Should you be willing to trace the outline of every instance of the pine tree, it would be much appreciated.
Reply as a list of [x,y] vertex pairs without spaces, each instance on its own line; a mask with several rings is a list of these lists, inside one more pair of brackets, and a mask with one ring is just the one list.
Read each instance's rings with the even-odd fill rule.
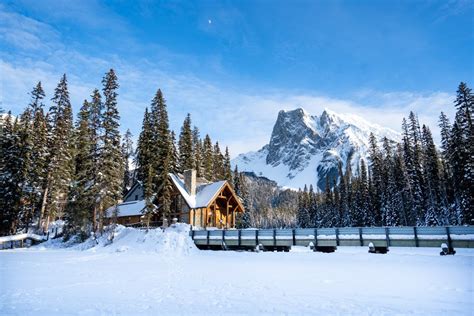
[[213,159],[213,166],[212,171],[213,169],[213,175],[212,180],[217,181],[225,179],[224,161],[224,157],[220,149],[219,144],[220,143],[216,142],[213,149],[213,155],[212,153]]
[[371,132],[369,139],[369,150],[371,165],[370,163],[371,172],[372,190],[370,191],[371,197],[371,216],[373,221],[375,225],[381,225],[381,204],[383,189],[383,166],[382,155],[379,149],[375,136]]
[[224,158],[223,169],[224,167],[224,179],[230,182],[232,179],[232,174],[230,158],[229,150],[227,146],[226,146]]
[[193,166],[196,171],[197,177],[201,177],[203,175],[202,164],[202,142],[200,138],[199,129],[195,126],[194,126],[192,134],[193,140],[194,166]]
[[3,121],[0,137],[1,152],[0,159],[0,206],[3,212],[0,212],[0,235],[10,235],[15,234],[18,226],[20,204],[22,193],[20,189],[22,180],[20,172],[21,166],[21,160],[19,147],[18,120],[12,121],[11,112],[8,112],[6,117]]
[[116,75],[113,69],[110,69],[103,79],[104,110],[102,120],[103,133],[101,136],[101,142],[103,146],[100,157],[100,171],[103,175],[101,183],[101,199],[99,203],[99,230],[102,230],[104,215],[107,208],[116,204],[121,199],[122,193],[124,159],[121,150],[121,136],[119,130],[120,122],[120,118],[117,107],[117,90],[119,86]]
[[214,179],[214,171],[213,166],[214,158],[212,144],[209,135],[206,135],[204,139],[203,148],[203,154],[202,158],[203,164],[202,163],[203,169],[203,175],[206,180],[211,181]]
[[458,207],[463,217],[464,223],[470,224],[474,223],[474,158],[473,150],[474,146],[474,129],[472,119],[472,114],[474,110],[474,97],[470,89],[465,83],[461,82],[458,88],[455,102],[455,106],[457,110],[456,115],[451,134],[452,139],[450,153],[450,164],[452,168],[453,176],[453,181],[456,185],[455,190],[455,194]]
[[193,150],[193,134],[191,128],[191,120],[189,112],[184,121],[182,126],[178,144],[179,152],[179,172],[183,172],[184,170],[193,169],[195,165],[195,160],[194,162],[195,156]]
[[137,147],[136,159],[137,171],[137,179],[143,183],[147,180],[149,171],[153,169],[152,162],[152,155],[151,151],[153,144],[153,132],[151,122],[151,118],[147,108],[146,107],[142,126],[142,130],[139,137]]
[[92,227],[92,211],[94,207],[94,197],[88,189],[92,182],[91,176],[91,172],[94,168],[93,147],[91,132],[90,115],[90,104],[85,99],[79,112],[76,126],[74,140],[74,171],[73,184],[70,191],[68,201],[65,212],[65,219],[67,224],[65,231],[67,239],[75,234],[79,234],[81,240],[83,240],[88,237]]
[[72,109],[69,98],[66,75],[63,75],[55,90],[54,97],[52,98],[53,104],[50,108],[48,115],[49,121],[49,143],[50,153],[49,157],[50,161],[46,189],[48,199],[46,203],[47,204],[45,216],[46,220],[42,229],[47,230],[49,226],[49,221],[62,216],[69,192],[73,174],[73,126]]

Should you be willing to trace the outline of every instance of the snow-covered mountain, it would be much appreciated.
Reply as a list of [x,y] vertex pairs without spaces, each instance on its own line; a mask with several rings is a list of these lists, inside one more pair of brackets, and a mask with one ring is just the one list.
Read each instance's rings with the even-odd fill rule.
[[349,161],[354,173],[357,169],[357,165],[360,160],[368,157],[369,136],[372,131],[379,141],[385,136],[391,140],[398,141],[400,137],[395,131],[370,123],[359,117],[352,115],[341,115],[325,109],[320,116],[311,115],[301,108],[289,111],[280,111],[271,136],[270,142],[258,151],[241,154],[232,161],[233,166],[238,165],[239,170],[252,172],[275,181],[281,186],[292,188],[301,188],[306,184],[312,184],[324,191],[327,175],[332,179],[337,176],[338,163],[342,162],[344,170]]

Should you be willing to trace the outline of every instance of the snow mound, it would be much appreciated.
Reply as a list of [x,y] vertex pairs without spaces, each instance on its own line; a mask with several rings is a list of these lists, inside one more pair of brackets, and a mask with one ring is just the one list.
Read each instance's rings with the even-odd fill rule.
[[75,249],[96,252],[139,252],[143,253],[154,252],[162,254],[186,255],[198,251],[189,234],[190,230],[190,225],[179,223],[170,226],[164,230],[160,228],[145,230],[127,227],[118,225],[113,229],[107,231],[99,237],[95,238],[91,237],[83,243],[74,246]]

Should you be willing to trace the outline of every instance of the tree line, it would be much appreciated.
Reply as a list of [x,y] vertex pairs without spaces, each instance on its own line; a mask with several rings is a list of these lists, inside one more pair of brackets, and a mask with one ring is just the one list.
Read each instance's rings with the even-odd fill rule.
[[[30,103],[19,117],[13,117],[10,112],[2,114],[0,125],[0,235],[8,235],[31,229],[47,231],[51,220],[64,219],[66,236],[77,235],[84,239],[92,232],[101,231],[106,223],[106,218],[114,215],[105,212],[118,203],[134,181],[140,181],[144,184],[148,210],[156,211],[156,204],[165,215],[169,211],[171,190],[168,174],[193,168],[197,170],[199,176],[211,180],[231,179],[230,158],[228,148],[222,153],[218,142],[213,144],[208,134],[201,140],[197,126],[191,129],[191,118],[189,113],[185,119],[177,143],[174,132],[170,130],[166,104],[162,93],[159,89],[151,103],[150,111],[145,110],[142,129],[135,151],[133,147],[132,135],[128,129],[123,137],[119,132],[120,118],[117,106],[118,79],[113,68],[102,78],[102,90],[94,89],[88,99],[84,101],[74,122],[66,75],[63,75],[54,92],[49,109],[45,110],[46,96],[40,81],[32,90]],[[130,164],[133,160],[137,169],[131,170]]]

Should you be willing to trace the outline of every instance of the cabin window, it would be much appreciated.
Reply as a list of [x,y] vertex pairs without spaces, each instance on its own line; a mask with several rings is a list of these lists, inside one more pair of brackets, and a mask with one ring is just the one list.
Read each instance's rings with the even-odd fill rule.
[[139,194],[135,195],[135,200],[138,200],[138,195]]

